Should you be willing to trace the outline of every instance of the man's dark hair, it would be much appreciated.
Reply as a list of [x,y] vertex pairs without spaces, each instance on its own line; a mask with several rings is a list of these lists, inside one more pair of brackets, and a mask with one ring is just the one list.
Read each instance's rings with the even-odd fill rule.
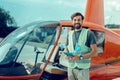
[[73,18],[77,16],[81,16],[83,21],[84,17],[80,12],[75,12],[77,13],[73,13],[71,16],[72,21],[73,19]]

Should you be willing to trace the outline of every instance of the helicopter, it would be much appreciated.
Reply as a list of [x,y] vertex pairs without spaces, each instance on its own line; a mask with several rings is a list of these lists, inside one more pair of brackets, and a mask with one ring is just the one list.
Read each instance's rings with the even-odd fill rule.
[[[72,22],[70,21],[36,21],[31,23],[17,29],[11,33],[5,38],[1,41],[0,46],[0,80],[68,80],[67,75],[67,61],[64,57],[63,59],[62,53],[64,49],[64,45],[66,40],[66,34],[70,31],[72,26]],[[118,29],[109,29],[104,27],[104,9],[103,5],[104,1],[102,0],[87,0],[85,15],[85,18],[82,26],[89,29],[94,32],[97,40],[97,45],[98,49],[97,54],[98,52],[98,56],[94,57],[91,60],[90,75],[90,80],[113,80],[120,77],[120,48],[120,30]]]

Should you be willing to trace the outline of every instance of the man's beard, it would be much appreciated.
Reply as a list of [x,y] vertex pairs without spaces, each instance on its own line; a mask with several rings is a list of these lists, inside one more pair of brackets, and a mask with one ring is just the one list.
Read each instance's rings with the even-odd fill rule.
[[74,25],[74,29],[80,29],[81,28],[81,24],[77,23],[75,24]]

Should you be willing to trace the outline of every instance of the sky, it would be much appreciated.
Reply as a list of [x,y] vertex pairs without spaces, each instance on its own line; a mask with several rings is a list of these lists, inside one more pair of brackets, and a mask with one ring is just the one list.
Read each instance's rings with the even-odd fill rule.
[[[72,13],[78,11],[76,12],[80,12],[84,14],[86,3],[87,0],[0,0],[0,7],[1,7],[7,11],[9,11],[11,16],[14,17],[15,20],[18,26],[25,26],[23,25],[28,24],[35,21],[55,21],[66,20],[70,20],[70,17]],[[105,24],[120,24],[120,15],[119,17],[120,13],[120,0],[104,0],[104,12]]]

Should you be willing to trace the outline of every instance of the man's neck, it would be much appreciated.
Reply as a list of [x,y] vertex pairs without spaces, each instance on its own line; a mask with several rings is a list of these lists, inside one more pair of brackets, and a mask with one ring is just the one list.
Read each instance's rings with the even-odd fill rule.
[[75,29],[75,31],[78,31],[82,30],[82,26],[80,29]]

